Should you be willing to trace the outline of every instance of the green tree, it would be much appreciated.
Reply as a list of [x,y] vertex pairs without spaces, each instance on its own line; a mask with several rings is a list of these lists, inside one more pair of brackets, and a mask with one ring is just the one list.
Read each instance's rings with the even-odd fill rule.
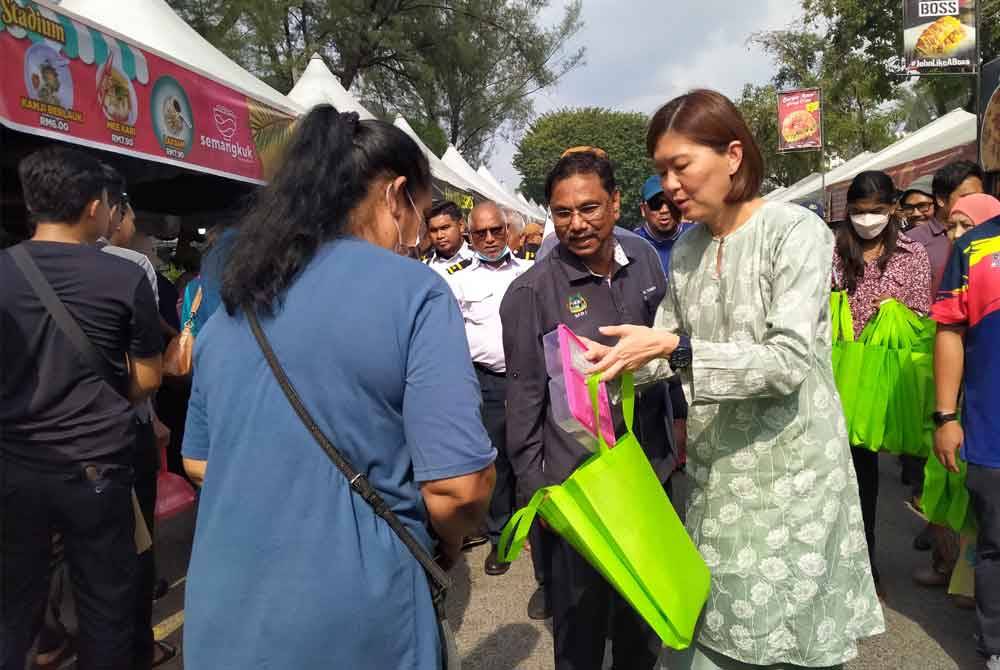
[[566,149],[574,146],[587,145],[600,147],[607,152],[615,168],[616,179],[622,194],[622,213],[619,225],[632,228],[640,224],[639,202],[642,183],[652,174],[652,166],[646,155],[645,140],[647,118],[645,114],[591,107],[559,110],[539,116],[530,126],[519,144],[512,163],[522,176],[521,191],[525,196],[541,203],[545,201],[544,184],[547,175]]
[[421,116],[437,124],[473,164],[487,159],[495,135],[512,135],[523,129],[532,113],[530,94],[551,86],[583,60],[583,49],[570,50],[569,42],[580,28],[580,0],[571,1],[554,27],[541,27],[540,16],[551,0],[448,0],[440,3],[423,0],[169,0],[174,9],[208,40],[281,92],[288,92],[314,52],[321,54],[346,89],[354,86],[366,102],[390,115]]
[[766,32],[753,35],[751,41],[773,57],[775,62],[775,73],[769,85],[762,87],[746,86],[738,103],[761,142],[766,165],[765,190],[790,185],[814,172],[829,168],[820,164],[820,152],[784,154],[777,153],[777,91],[805,87],[820,87],[823,94],[824,137],[827,158],[846,160],[864,151],[878,151],[896,139],[895,131],[903,115],[897,102],[898,84],[884,90],[877,70],[860,51],[841,55],[831,48],[827,37],[807,26],[798,29]]

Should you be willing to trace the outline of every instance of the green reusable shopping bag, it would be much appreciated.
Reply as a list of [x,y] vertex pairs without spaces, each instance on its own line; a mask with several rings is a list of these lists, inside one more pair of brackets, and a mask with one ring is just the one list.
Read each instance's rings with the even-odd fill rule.
[[[521,552],[535,516],[540,513],[551,530],[565,539],[619,592],[655,631],[665,645],[677,649],[687,648],[691,643],[696,625],[710,590],[710,573],[675,511],[633,432],[634,390],[632,375],[624,375],[622,382],[622,405],[628,431],[610,448],[599,434],[599,450],[568,477],[564,483],[539,489],[527,506],[515,513],[503,531],[498,548],[501,561],[512,562]],[[597,406],[598,381],[596,374],[588,381],[593,406]]]
[[931,454],[928,458],[925,467],[925,476],[922,495],[920,500],[922,511],[930,522],[949,527],[957,532],[975,532],[977,525],[975,515],[970,503],[968,490],[966,486],[967,464],[959,458],[960,473],[951,473],[940,463],[935,455]]

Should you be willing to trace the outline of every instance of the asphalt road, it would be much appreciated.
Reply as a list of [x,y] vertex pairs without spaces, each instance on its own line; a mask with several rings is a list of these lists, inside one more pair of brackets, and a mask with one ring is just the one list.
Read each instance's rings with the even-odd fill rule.
[[[879,523],[879,561],[888,598],[886,609],[888,633],[861,642],[859,658],[847,665],[848,670],[980,670],[986,666],[974,651],[975,613],[953,607],[944,591],[920,588],[911,582],[911,572],[929,560],[929,553],[918,553],[911,548],[912,539],[922,525],[903,505],[907,492],[900,484],[895,459],[883,455]],[[526,606],[534,587],[530,561],[524,554],[504,577],[486,577],[482,568],[488,549],[482,546],[466,554],[453,573],[454,587],[449,599],[449,612],[463,659],[463,670],[549,669],[553,666],[551,629],[548,622],[533,622],[526,617]],[[157,546],[160,574],[176,586],[156,604],[154,616],[159,637],[179,645],[183,621],[183,582],[194,524],[193,515],[169,521],[160,528]],[[180,658],[162,667],[172,670],[183,668]],[[682,480],[677,488],[685,489]]]

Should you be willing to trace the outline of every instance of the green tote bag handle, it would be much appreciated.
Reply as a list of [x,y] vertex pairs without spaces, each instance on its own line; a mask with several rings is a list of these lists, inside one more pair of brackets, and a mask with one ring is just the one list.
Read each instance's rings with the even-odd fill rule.
[[[633,374],[627,372],[621,378],[622,409],[625,423],[628,433],[634,433],[633,422],[635,395]],[[595,426],[600,426],[600,405],[598,401],[600,381],[600,372],[589,376],[587,380],[588,388],[595,417]],[[602,431],[598,430],[598,441],[600,453],[605,453],[614,447],[607,444],[603,436]]]

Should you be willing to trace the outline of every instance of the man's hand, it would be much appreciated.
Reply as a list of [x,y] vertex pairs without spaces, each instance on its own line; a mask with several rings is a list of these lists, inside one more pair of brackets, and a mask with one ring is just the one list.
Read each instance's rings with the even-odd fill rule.
[[606,336],[619,338],[618,343],[611,348],[586,340],[589,350],[586,358],[595,364],[590,373],[602,372],[601,381],[609,381],[618,377],[624,372],[634,372],[654,359],[669,356],[678,346],[680,339],[676,334],[643,326],[627,325],[600,327],[600,332]]
[[951,421],[938,428],[935,433],[934,440],[934,454],[945,468],[954,473],[959,473],[958,460],[958,452],[964,440],[964,430],[958,421]]

